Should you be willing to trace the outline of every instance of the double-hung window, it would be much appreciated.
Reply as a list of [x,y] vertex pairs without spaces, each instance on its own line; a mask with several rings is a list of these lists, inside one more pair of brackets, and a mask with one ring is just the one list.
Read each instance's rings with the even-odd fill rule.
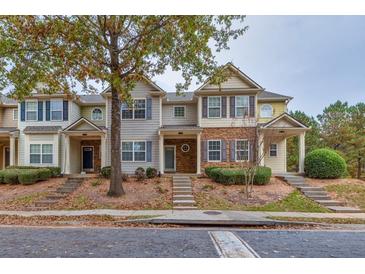
[[14,109],[13,112],[13,119],[14,121],[18,120],[18,109]]
[[146,142],[144,141],[137,141],[133,142],[132,141],[128,142],[122,142],[122,161],[135,162],[145,162],[146,160]]
[[268,104],[265,104],[261,106],[260,112],[260,116],[263,118],[271,118],[273,115],[273,110],[272,105]]
[[249,96],[236,96],[235,99],[235,117],[247,117],[249,114]]
[[61,100],[53,100],[50,102],[51,110],[51,120],[54,121],[61,121],[63,118],[63,101]]
[[185,116],[185,106],[174,106],[173,109],[174,113],[174,117],[177,118],[184,118]]
[[208,143],[208,161],[212,161],[212,162],[216,161],[217,162],[221,161],[221,141],[219,140],[209,140]]
[[99,108],[94,108],[92,111],[92,112],[91,116],[92,120],[102,120],[103,118],[103,114],[101,109]]
[[146,117],[146,99],[135,99],[133,102],[132,106],[131,106],[126,103],[122,103],[122,119],[126,120],[128,119],[132,120],[133,119],[145,119]]
[[236,161],[248,161],[249,159],[249,144],[248,140],[236,140],[236,147],[235,145],[236,151]]
[[278,148],[277,144],[270,144],[269,153],[270,157],[276,157],[278,153]]
[[220,118],[221,116],[221,97],[219,96],[212,96],[208,97],[208,117],[211,118]]
[[30,163],[33,164],[52,164],[53,162],[53,145],[51,144],[30,144]]
[[26,120],[29,121],[36,121],[38,118],[38,105],[37,101],[26,101],[25,107],[26,111]]

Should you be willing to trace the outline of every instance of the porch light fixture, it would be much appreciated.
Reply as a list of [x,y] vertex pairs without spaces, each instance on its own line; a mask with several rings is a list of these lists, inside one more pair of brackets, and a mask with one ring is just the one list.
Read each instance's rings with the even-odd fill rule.
[[191,151],[190,150],[190,146],[187,144],[183,144],[181,147],[181,151],[186,153],[187,152]]
[[85,133],[83,133],[82,136],[87,136],[87,134]]
[[285,133],[285,131],[284,130],[280,130],[279,133]]
[[183,135],[183,132],[178,132],[179,135]]

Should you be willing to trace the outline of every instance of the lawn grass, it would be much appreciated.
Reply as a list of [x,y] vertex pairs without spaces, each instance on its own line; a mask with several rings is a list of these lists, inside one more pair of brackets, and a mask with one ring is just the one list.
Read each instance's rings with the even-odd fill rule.
[[221,198],[214,198],[203,192],[195,194],[195,198],[199,209],[231,210],[254,211],[266,211],[303,212],[308,212],[327,213],[331,211],[313,201],[309,199],[302,195],[299,191],[295,190],[286,197],[284,199],[261,206],[251,206],[241,205],[235,204],[225,199]]
[[342,185],[331,185],[325,186],[325,190],[329,192],[333,192],[336,193],[337,197],[342,200],[346,201],[346,203],[350,206],[354,206],[358,207],[363,210],[365,210],[365,185],[361,185],[355,184],[352,185],[348,184],[344,185],[340,184]]
[[324,218],[304,217],[294,217],[274,216],[270,216],[269,219],[276,220],[284,221],[305,222],[314,222],[318,223],[335,224],[365,224],[365,220],[364,219],[354,218]]

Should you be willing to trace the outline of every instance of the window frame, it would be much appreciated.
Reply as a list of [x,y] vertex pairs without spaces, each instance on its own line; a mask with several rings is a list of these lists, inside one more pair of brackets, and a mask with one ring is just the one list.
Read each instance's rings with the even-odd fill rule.
[[[248,117],[250,112],[250,108],[249,97],[248,95],[236,95],[235,98],[235,117],[240,118]],[[237,110],[239,108],[246,108],[246,106],[237,106],[237,101],[238,103],[237,97],[243,97],[247,98],[247,113],[246,117],[245,115],[238,115]]]
[[[91,112],[91,120],[94,121],[102,121],[103,119],[103,110],[99,107],[94,107]],[[95,110],[100,110],[101,114],[101,119],[94,119],[93,115]]]
[[[26,100],[25,103],[25,121],[38,121],[38,100]],[[34,119],[28,119],[28,112],[33,112],[37,113],[36,114],[36,118]],[[36,107],[36,109],[35,110],[31,110],[29,111],[28,108],[28,103],[35,103]]]
[[[263,118],[272,118],[273,116],[273,106],[270,104],[264,104],[260,106],[260,117]],[[269,106],[271,109],[271,116],[269,116],[263,115],[263,113],[262,108],[266,106]]]
[[[33,143],[29,143],[29,164],[36,165],[53,165],[54,163],[54,144],[52,143],[35,143],[31,142]],[[38,153],[31,153],[31,146],[33,145],[40,146],[40,152]],[[43,146],[45,145],[50,145],[51,147],[51,153],[43,153]],[[52,161],[50,162],[43,162],[43,155],[52,155]],[[39,162],[31,162],[31,155],[39,155]]]
[[[140,163],[147,162],[147,141],[143,140],[137,140],[133,141],[127,140],[126,141],[122,141],[121,151],[122,155],[121,154],[122,158],[121,161],[124,162],[128,162],[133,163],[131,162]],[[135,150],[135,143],[139,143],[137,142],[142,142],[145,144],[145,148],[143,151]],[[135,158],[135,152],[144,152],[144,160],[140,160],[136,161]],[[132,160],[123,160],[123,152],[132,152]],[[123,143],[132,143],[132,150],[126,150],[128,151],[123,150]]]
[[[278,144],[276,143],[271,143],[269,146],[269,157],[278,157]],[[272,150],[272,147],[270,146],[275,145],[275,150]],[[275,155],[270,154],[272,153],[270,152],[275,151]]]
[[[147,98],[133,98],[133,101],[132,106],[129,106],[126,102],[122,102],[121,109],[121,119],[124,120],[146,120],[147,118]],[[137,110],[141,110],[142,108],[136,108],[135,105],[135,101],[137,100],[144,100],[145,104],[144,103],[145,107],[142,109],[144,109],[144,118],[135,118],[135,111]],[[132,111],[132,118],[123,118],[123,105],[124,103],[127,107],[128,108],[124,110]]]
[[[235,142],[235,161],[238,162],[248,162],[250,159],[250,143],[248,139],[236,139]],[[247,143],[247,156],[247,160],[237,159],[238,152],[245,152],[246,150],[240,149],[238,149],[238,145],[237,143],[241,141],[246,141]]]
[[[182,105],[174,105],[173,108],[173,117],[178,119],[182,119],[186,118],[186,106]],[[176,114],[175,109],[177,108],[183,108],[183,116],[176,116]]]
[[[63,100],[61,99],[54,99],[50,101],[50,121],[63,121]],[[53,103],[55,102],[61,102],[61,107],[60,111],[59,109],[54,110],[53,107]],[[61,112],[61,118],[59,119],[53,119],[53,112]]]
[[[221,162],[222,160],[222,140],[218,139],[210,139],[212,140],[207,140],[207,158],[208,162]],[[210,150],[209,147],[209,143],[214,141],[218,141],[219,143],[219,150]],[[212,151],[214,152],[219,151],[219,160],[211,160],[210,157],[210,153],[208,153]]]
[[[215,119],[213,118],[218,119],[223,117],[221,117],[222,115],[222,101],[221,96],[208,96],[207,103],[207,117],[210,118]],[[215,109],[218,107],[211,107],[209,106],[209,102],[211,98],[219,98],[219,116],[215,116],[213,117],[210,116],[210,111],[208,111],[212,108]]]
[[[13,121],[18,121],[18,119],[19,113],[17,108],[16,108],[14,109],[13,110]],[[16,112],[16,117],[15,115]]]

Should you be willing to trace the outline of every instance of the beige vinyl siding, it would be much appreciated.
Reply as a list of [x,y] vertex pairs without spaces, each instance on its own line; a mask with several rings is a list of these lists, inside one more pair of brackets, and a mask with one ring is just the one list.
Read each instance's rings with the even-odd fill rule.
[[15,107],[13,108],[3,108],[1,112],[1,127],[17,127],[17,125],[18,121],[13,119],[13,110],[18,108]]
[[[105,119],[107,114],[105,112],[105,106],[82,106],[81,111],[81,116],[89,120],[95,124],[99,126],[106,126],[106,124]],[[101,109],[103,117],[103,119],[101,120],[92,120],[91,113],[92,115],[92,111],[96,108],[97,108]]]
[[[253,88],[253,86],[247,81],[242,80],[239,76],[231,76],[231,77],[226,80],[228,81],[226,81],[221,84],[221,88],[224,89],[230,89],[230,88],[234,89],[241,88]],[[201,90],[205,90],[207,89],[211,90],[212,89],[219,89],[219,86],[215,85],[208,84]]]
[[[176,104],[172,105],[168,104],[164,104],[162,107],[162,124],[165,125],[196,125],[197,123],[197,105],[195,104]],[[174,115],[174,106],[185,106],[185,117],[183,118],[175,118]]]
[[70,173],[73,174],[80,173],[81,167],[81,151],[80,140],[74,139],[75,138],[70,138],[70,151],[72,151],[72,156],[70,160]]
[[76,102],[69,101],[69,124],[71,124],[76,121],[81,117],[81,110],[80,106],[75,103]]
[[269,150],[269,143],[267,146],[267,150],[265,153],[264,161],[264,165],[271,168],[273,173],[279,173],[286,172],[286,162],[287,164],[286,157],[286,139],[282,139],[281,141],[275,141],[275,142],[278,146],[278,153],[276,157],[270,157]]

